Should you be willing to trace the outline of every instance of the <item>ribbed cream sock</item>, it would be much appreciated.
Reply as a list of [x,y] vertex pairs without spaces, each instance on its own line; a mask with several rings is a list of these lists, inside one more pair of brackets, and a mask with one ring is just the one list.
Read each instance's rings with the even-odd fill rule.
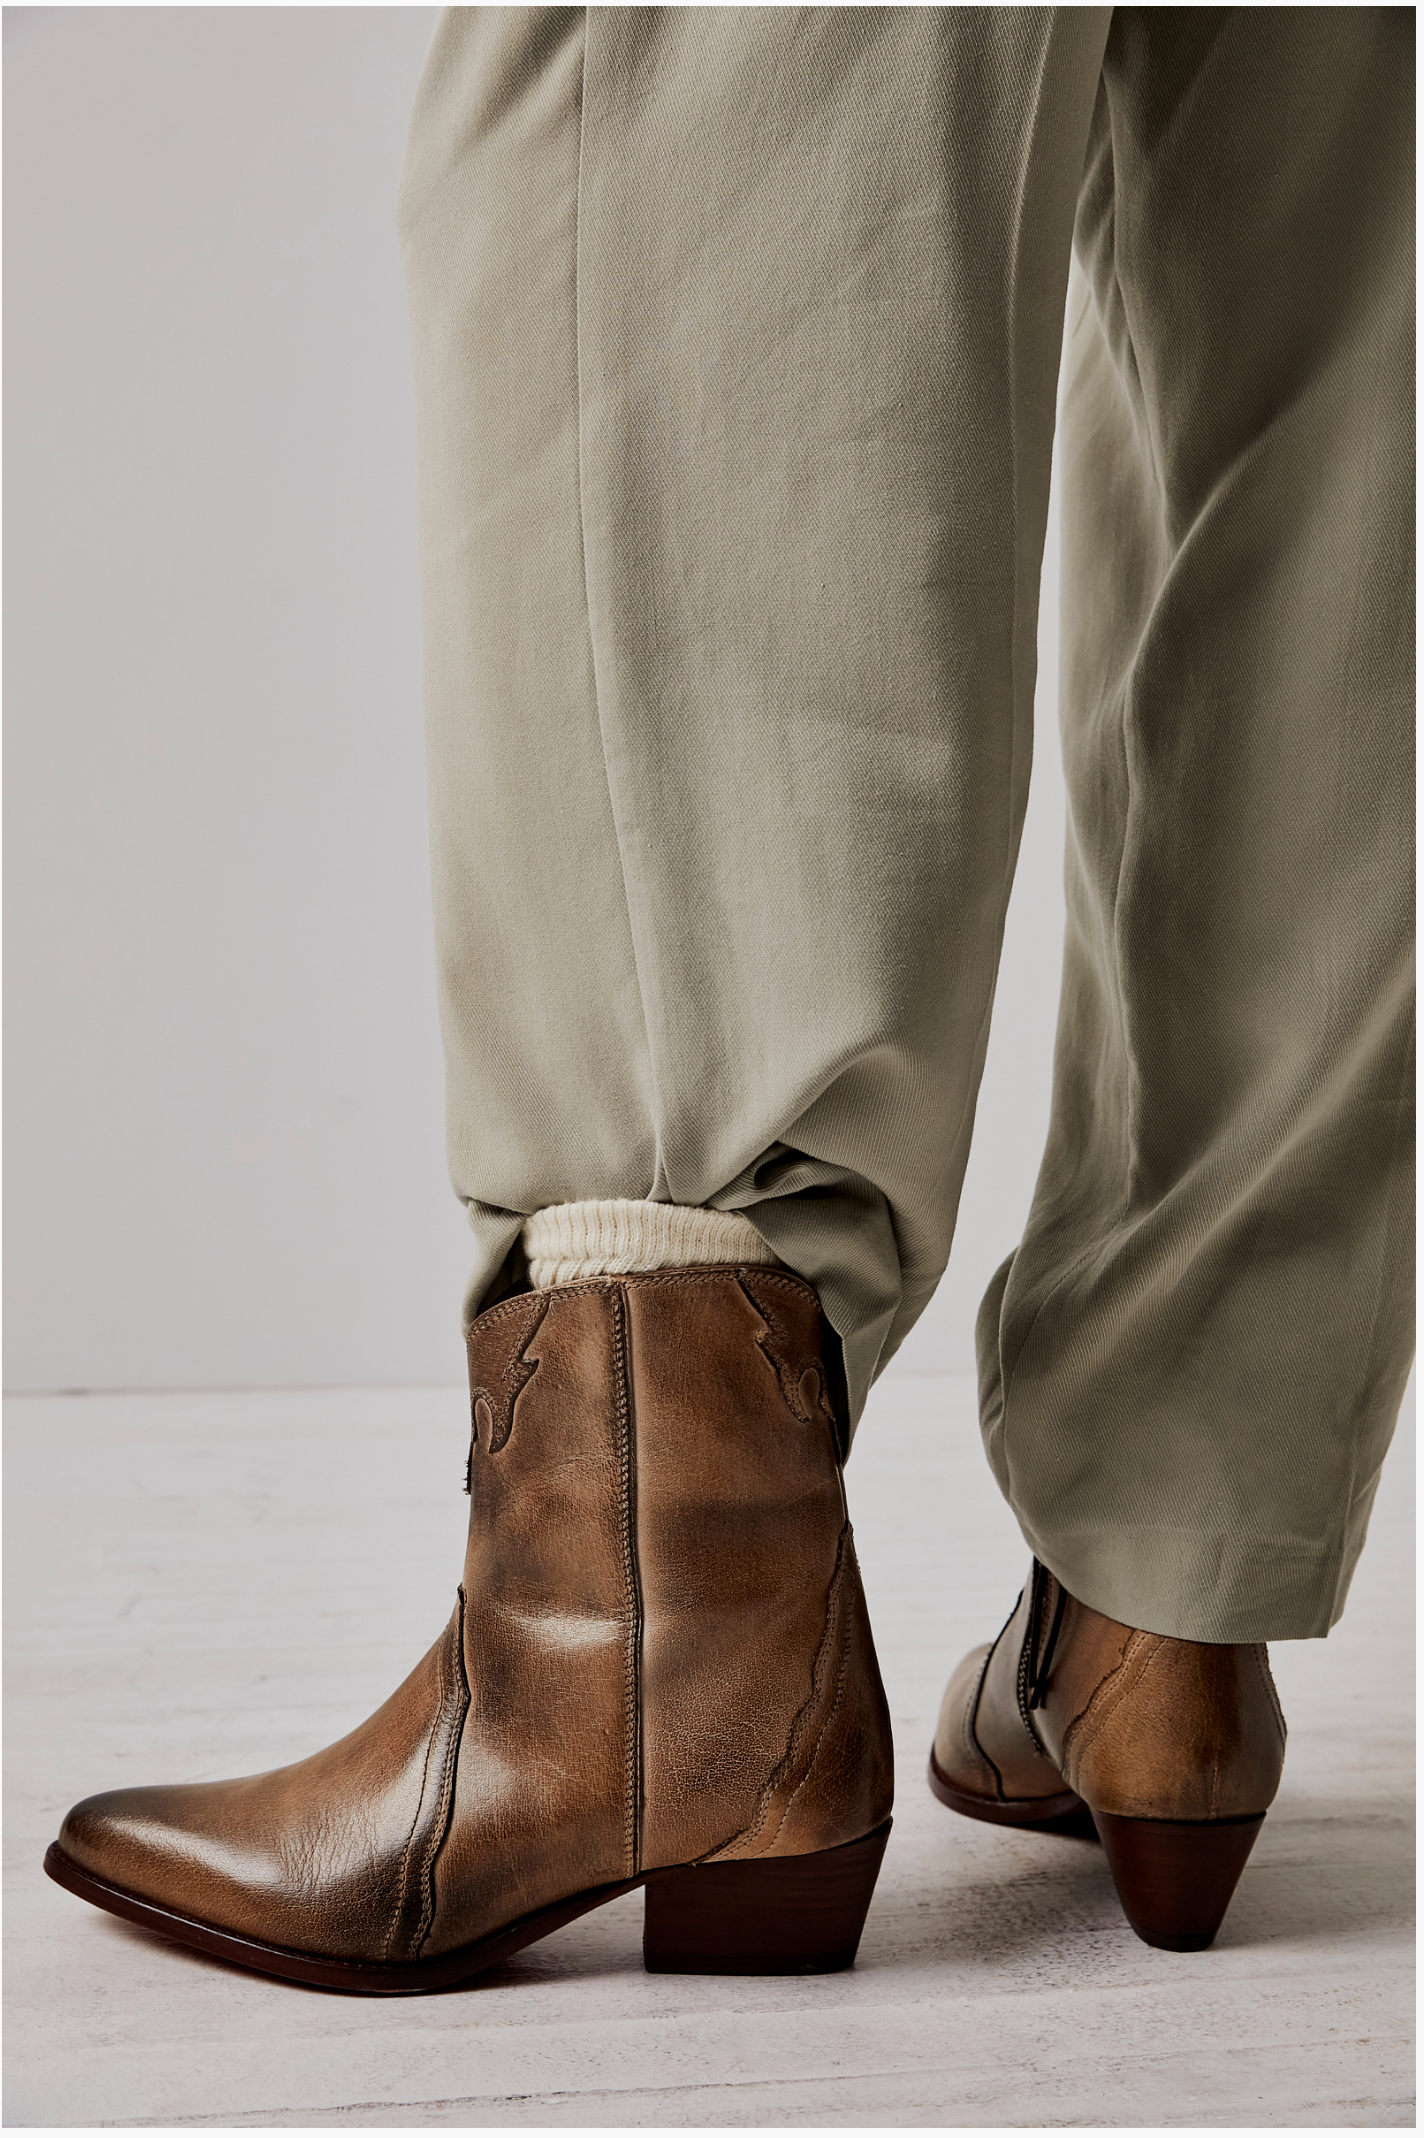
[[533,1214],[523,1226],[522,1243],[535,1289],[542,1289],[591,1277],[715,1263],[778,1265],[778,1259],[742,1213],[620,1199],[549,1206]]

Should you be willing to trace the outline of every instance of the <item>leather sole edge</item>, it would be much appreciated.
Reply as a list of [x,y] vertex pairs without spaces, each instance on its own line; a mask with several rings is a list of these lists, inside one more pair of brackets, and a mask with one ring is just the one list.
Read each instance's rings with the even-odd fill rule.
[[[217,1928],[156,1904],[82,1869],[55,1841],[46,1852],[43,1868],[51,1880],[92,1905],[158,1935],[246,1969],[317,1988],[364,1995],[418,1995],[452,1987],[482,1973],[581,1916],[632,1891],[681,1880],[697,1866],[664,1866],[628,1879],[590,1889],[521,1918],[485,1938],[428,1960],[400,1963],[344,1960],[271,1945]],[[655,1956],[650,1971],[766,1973],[808,1972],[806,1961],[751,1953],[752,1964],[690,1953],[666,1961]],[[805,1858],[766,1858],[768,1865],[825,1864],[827,1859],[862,1855],[871,1844],[874,1860],[859,1917],[867,1909],[892,1821],[887,1819],[869,1835]],[[858,1922],[846,1954],[811,1960],[809,1972],[850,1966],[859,1937]],[[759,1859],[744,1859],[749,1868]]]
[[957,1813],[983,1822],[1032,1831],[1048,1832],[1097,1841],[1099,1837],[1089,1807],[1070,1788],[1046,1798],[1019,1802],[987,1799],[959,1789],[941,1770],[931,1746],[927,1772],[929,1787],[938,1800]]
[[484,1939],[424,1961],[389,1963],[344,1960],[273,1946],[234,1934],[163,1908],[81,1869],[55,1842],[49,1845],[43,1870],[56,1883],[92,1905],[174,1941],[251,1970],[320,1988],[363,1994],[413,1994],[449,1987],[484,1971],[564,1925],[644,1883],[638,1878],[595,1888],[522,1918]]

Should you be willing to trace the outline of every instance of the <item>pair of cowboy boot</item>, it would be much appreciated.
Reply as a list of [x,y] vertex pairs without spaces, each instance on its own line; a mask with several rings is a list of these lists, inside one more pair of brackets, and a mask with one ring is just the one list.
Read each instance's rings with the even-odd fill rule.
[[[390,1701],[345,1739],[297,1765],[238,1781],[115,1790],[75,1806],[45,1860],[51,1877],[94,1904],[218,1956],[309,1984],[371,1992],[434,1990],[477,1973],[608,1899],[645,1889],[644,1963],[655,1972],[816,1972],[852,1964],[890,1830],[893,1775],[890,1726],[846,1510],[835,1346],[811,1288],[783,1270],[727,1265],[598,1278],[504,1299],[470,1328],[470,1520],[463,1579],[448,1626]],[[1004,1633],[951,1682],[932,1761],[932,1786],[958,1810],[1013,1824],[1043,1824],[1092,1813],[1134,1926],[1153,1943],[1201,1945],[1213,1935],[1278,1778],[1283,1731],[1261,1651],[1204,1649],[1113,1626],[1036,1575]]]

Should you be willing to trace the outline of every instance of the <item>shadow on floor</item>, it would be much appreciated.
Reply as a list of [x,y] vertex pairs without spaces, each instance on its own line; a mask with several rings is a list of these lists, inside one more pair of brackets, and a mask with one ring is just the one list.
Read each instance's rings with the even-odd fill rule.
[[[1131,1934],[1118,1907],[1105,1860],[1095,1844],[1077,1837],[1004,1833],[978,1839],[976,1874],[967,1883],[950,1835],[915,1872],[903,1856],[871,1915],[861,1965],[878,1972],[944,1966],[960,1978],[966,1961],[997,1970],[1039,1957],[1051,1967],[1080,1953],[1084,1963]],[[1215,1944],[1223,1952],[1285,1943],[1310,1945],[1411,1928],[1413,1912],[1413,1835],[1396,1799],[1353,1801],[1348,1821],[1304,1805],[1267,1828]],[[537,1985],[540,1981],[633,1974],[641,1971],[640,1918],[625,1901],[616,1920],[605,1909],[554,1937],[460,1985],[428,1994],[447,1996]],[[183,1967],[241,1976],[247,1971],[95,1911],[92,1932],[122,1945],[163,1944]],[[283,1981],[281,1990],[316,1997],[356,1994]],[[993,1875],[985,1850],[1001,1857],[1002,1875]]]

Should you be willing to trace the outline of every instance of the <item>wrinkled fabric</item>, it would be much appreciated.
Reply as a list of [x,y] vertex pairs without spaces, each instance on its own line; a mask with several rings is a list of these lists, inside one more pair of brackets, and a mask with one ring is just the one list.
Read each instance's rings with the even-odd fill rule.
[[842,1341],[853,1413],[930,1296],[949,1255],[1029,778],[1038,589],[1070,256],[1077,245],[1065,421],[1064,743],[1070,794],[1068,938],[1050,1143],[1022,1247],[996,1279],[979,1320],[989,1459],[1036,1553],[1077,1597],[1122,1622],[1187,1639],[1249,1641],[1323,1632],[1341,1608],[1412,1351],[1408,1279],[1412,356],[1412,19],[1401,11],[873,10],[454,10],[442,18],[419,91],[400,196],[416,387],[434,896],[453,1179],[477,1234],[469,1311],[515,1280],[524,1218],[553,1204],[620,1198],[745,1211],[775,1254],[814,1284]]
[[1067,944],[1050,1137],[1024,1241],[980,1311],[983,1410],[991,1461],[1027,1535],[1070,1590],[1131,1624],[1217,1642],[1325,1633],[1341,1611],[1412,1356],[1413,941],[1412,18],[1403,12],[1119,10],[1108,44],[1076,224],[1084,282],[1071,307],[1066,407],[1063,738],[1070,805]]

